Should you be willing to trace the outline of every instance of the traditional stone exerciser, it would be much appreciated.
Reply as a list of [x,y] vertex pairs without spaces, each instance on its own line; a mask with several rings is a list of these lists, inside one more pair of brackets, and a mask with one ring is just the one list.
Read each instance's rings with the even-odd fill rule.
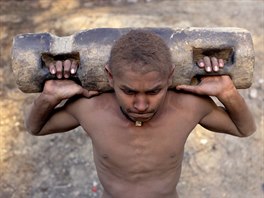
[[[18,35],[13,39],[12,58],[12,67],[19,89],[27,93],[41,92],[46,79],[55,79],[55,76],[50,74],[44,63],[54,60],[77,59],[79,63],[79,68],[77,73],[72,79],[78,81],[84,87],[90,90],[107,91],[111,89],[108,84],[104,67],[108,60],[113,43],[122,35],[130,31],[133,28],[101,28],[82,31],[66,37],[58,37],[49,33],[24,34]],[[247,88],[251,86],[253,74],[254,60],[254,52],[251,34],[247,30],[239,28],[191,28],[181,29],[159,28],[145,28],[161,36],[170,48],[173,62],[176,66],[173,81],[173,86],[181,84],[190,84],[194,83],[197,76],[210,75],[219,75],[226,74],[230,75],[234,83],[237,88]],[[226,66],[217,73],[208,74],[202,69],[198,68],[196,62],[205,55],[210,56],[214,56],[218,58],[222,58],[227,61]]]

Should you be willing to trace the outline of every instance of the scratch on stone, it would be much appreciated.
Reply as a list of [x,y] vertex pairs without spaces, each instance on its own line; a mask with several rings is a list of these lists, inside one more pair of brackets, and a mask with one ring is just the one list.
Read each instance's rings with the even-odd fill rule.
[[173,39],[175,33],[174,33],[170,36],[170,40]]

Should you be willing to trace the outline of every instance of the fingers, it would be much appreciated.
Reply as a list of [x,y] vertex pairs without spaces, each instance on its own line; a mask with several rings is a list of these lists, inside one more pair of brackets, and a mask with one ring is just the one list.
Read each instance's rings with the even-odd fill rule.
[[211,72],[212,70],[212,66],[210,58],[206,56],[205,58],[204,56],[205,68],[206,73],[207,72]]
[[52,63],[50,63],[49,66],[49,70],[51,74],[56,74],[56,68],[54,64]]
[[223,59],[219,59],[218,61],[220,69],[221,68],[225,67],[224,66],[224,60]]
[[205,71],[209,73],[210,72],[215,71],[213,72],[218,72],[220,68],[223,68],[224,66],[224,60],[222,59],[218,59],[215,57],[211,57],[211,58],[207,56],[203,57],[205,58],[199,60],[198,62],[198,66],[201,68],[204,68]]
[[56,67],[56,74],[57,78],[61,79],[62,78],[62,74],[63,70],[62,61],[57,61],[55,65]]
[[76,74],[78,67],[77,61],[73,60],[74,61],[68,60],[64,60],[66,61],[57,61],[54,63],[50,63],[49,66],[49,70],[51,74],[56,75],[57,78],[60,79],[64,78],[66,79],[70,77],[72,75]]
[[65,60],[63,64],[64,64],[64,73],[63,71],[64,75],[64,78],[69,78],[70,76],[71,62],[70,60]]
[[75,74],[78,68],[78,66],[77,61],[73,60],[71,65],[70,72],[72,75]]

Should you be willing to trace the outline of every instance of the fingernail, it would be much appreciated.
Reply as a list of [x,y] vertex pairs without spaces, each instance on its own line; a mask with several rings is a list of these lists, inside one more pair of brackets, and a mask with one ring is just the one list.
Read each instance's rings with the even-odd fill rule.
[[217,66],[215,66],[214,69],[214,71],[218,71],[219,70]]
[[69,75],[67,74],[64,75],[65,78],[69,78]]
[[212,68],[211,70],[211,67],[207,67],[206,70],[207,72],[211,72]]
[[218,64],[220,65],[218,66],[223,67],[223,64],[221,63]]
[[204,63],[202,61],[201,63],[200,61],[199,66],[204,67]]
[[58,73],[57,78],[61,79],[59,78],[62,78],[62,76],[63,75],[59,74]]
[[75,69],[72,68],[71,70],[71,74],[74,74],[75,73]]
[[52,69],[51,72],[53,74],[55,74],[55,69]]

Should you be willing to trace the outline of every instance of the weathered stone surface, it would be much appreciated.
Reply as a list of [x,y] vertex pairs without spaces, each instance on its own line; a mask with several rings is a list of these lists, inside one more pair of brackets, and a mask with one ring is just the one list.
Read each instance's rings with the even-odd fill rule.
[[[61,56],[65,58],[76,55],[79,58],[80,66],[76,77],[84,87],[90,90],[98,90],[103,92],[111,89],[108,85],[107,78],[104,67],[108,60],[111,48],[114,42],[122,35],[133,28],[99,28],[97,29],[85,30],[66,37],[58,37],[49,33],[27,34],[17,35],[14,39],[12,53],[12,66],[17,82],[19,88],[24,92],[41,92],[45,79],[55,78],[48,71],[44,64],[43,60],[51,59],[57,56]],[[234,83],[237,88],[247,88],[251,86],[253,74],[254,60],[254,52],[251,35],[247,30],[238,28],[177,28],[173,29],[169,28],[147,28],[151,31],[156,33],[162,37],[169,47],[171,51],[173,62],[176,66],[173,81],[173,87],[180,84],[191,84],[196,75],[209,75],[195,65],[198,59],[205,55],[215,56],[227,60],[227,66],[216,74],[227,74],[231,76]]]

